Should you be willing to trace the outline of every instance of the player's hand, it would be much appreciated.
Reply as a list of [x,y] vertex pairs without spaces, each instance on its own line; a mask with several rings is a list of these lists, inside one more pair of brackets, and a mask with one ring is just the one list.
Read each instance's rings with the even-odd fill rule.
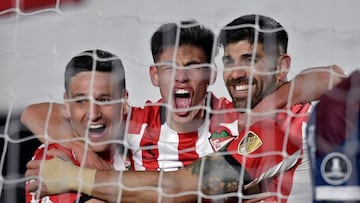
[[84,167],[89,168],[91,168],[103,170],[112,170],[114,169],[112,165],[100,157],[94,152],[90,149],[85,150],[85,146],[83,142],[74,142],[72,148],[73,151],[77,160],[78,160],[81,164],[84,158],[85,160],[85,162]]
[[59,158],[55,157],[55,158],[48,160],[32,160],[27,163],[27,170],[25,174],[26,177],[35,177],[39,178],[35,181],[31,181],[28,188],[29,192],[34,192],[41,193],[40,196],[53,194],[57,194],[69,191],[70,189],[69,185],[72,180],[68,180],[72,174],[70,174],[73,170],[74,165],[69,161],[65,161]]

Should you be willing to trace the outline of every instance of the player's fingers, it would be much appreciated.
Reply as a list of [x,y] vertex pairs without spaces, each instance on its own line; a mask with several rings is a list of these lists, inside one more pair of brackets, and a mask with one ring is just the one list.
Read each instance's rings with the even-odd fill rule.
[[27,190],[30,192],[36,192],[38,190],[39,186],[39,181],[36,179],[32,179],[27,186]]
[[27,169],[25,173],[25,177],[33,177],[33,178],[38,176],[39,174],[39,170],[37,169]]
[[65,161],[71,161],[70,157],[64,152],[60,150],[54,149],[52,149],[48,151],[47,154],[48,156],[57,157]]
[[41,160],[32,160],[28,162],[26,166],[28,169],[33,169],[40,168],[41,162]]

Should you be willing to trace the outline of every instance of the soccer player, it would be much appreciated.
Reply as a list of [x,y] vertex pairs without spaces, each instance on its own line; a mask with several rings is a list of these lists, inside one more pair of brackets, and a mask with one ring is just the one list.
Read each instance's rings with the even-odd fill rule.
[[[216,194],[224,192],[237,192],[239,184],[244,184],[238,182],[240,170],[233,170],[232,165],[236,169],[242,169],[241,165],[245,166],[246,170],[251,177],[246,180],[256,179],[257,175],[261,174],[261,172],[265,172],[271,165],[275,166],[280,163],[283,158],[284,157],[276,158],[273,163],[269,157],[270,161],[265,163],[262,168],[261,162],[252,161],[253,165],[247,165],[241,161],[241,155],[237,153],[233,155],[223,157],[218,155],[215,160],[211,156],[196,162],[190,166],[177,172],[170,172],[163,175],[163,190],[172,192],[177,191],[197,191],[199,180],[197,179],[199,175],[203,177],[209,177],[209,178],[200,179],[205,182],[200,182],[203,190],[207,194]],[[237,139],[234,139],[228,147],[228,150],[231,149],[239,150],[238,146],[244,146],[245,153],[252,153],[259,149],[264,149],[261,143],[267,143],[265,142],[255,142],[261,144],[251,148],[250,146],[244,145],[240,145],[244,137],[246,141],[250,140],[246,138],[256,138],[255,141],[263,141],[260,139],[272,139],[272,136],[265,137],[264,131],[269,133],[273,136],[275,131],[279,135],[284,135],[283,126],[294,126],[299,127],[299,124],[295,125],[287,125],[288,119],[286,113],[284,121],[279,116],[274,120],[267,121],[254,124],[250,129],[256,132],[252,134],[249,134],[250,131],[245,131],[240,134]],[[159,174],[155,172],[139,173],[125,172],[121,174],[122,182],[125,186],[138,186],[157,185]],[[261,98],[260,103],[264,101],[264,96],[274,94],[275,89],[283,90],[285,86],[279,86],[286,82],[286,72],[278,71],[279,72],[274,71],[279,77],[274,76],[264,77],[266,79],[273,79],[266,83],[271,85],[268,89],[268,91],[264,91],[263,94],[259,94]],[[291,145],[290,151],[280,149],[281,154],[286,151],[291,155],[296,151],[297,152],[302,146],[301,134],[293,137],[290,132],[290,139]],[[105,181],[116,180],[119,178],[117,173],[113,172],[98,171],[96,177],[96,183],[100,183]],[[98,195],[107,198],[112,198],[107,193],[115,192],[115,194],[118,194],[118,188],[114,189],[109,189],[109,187],[95,187],[91,194],[95,196]],[[231,94],[237,94],[237,91],[243,91],[243,95],[247,96],[244,92],[248,93],[250,85],[247,84],[249,80],[245,80],[245,78],[249,79],[250,75],[246,75],[240,84],[241,88],[235,91],[230,91]],[[225,187],[218,190],[210,185],[211,182],[207,182],[211,177],[215,177],[215,182],[220,184],[216,186],[224,185],[222,183],[230,183],[234,186],[230,188]],[[36,166],[37,166],[36,162],[31,162],[29,166],[28,176],[37,172]],[[261,82],[269,80],[265,80],[256,78],[256,82],[251,84],[256,84],[254,89],[262,91],[263,86]],[[273,152],[276,147],[287,146],[282,144],[289,142],[281,137],[280,136],[279,142],[275,142],[278,146],[269,149]],[[285,179],[286,181],[285,187],[286,191],[284,191],[285,198],[291,190],[291,179],[289,186],[289,179]],[[205,165],[204,169],[206,174],[199,174],[199,163],[203,160],[205,160]],[[285,64],[282,64],[281,68],[287,70],[289,63],[290,56],[284,55],[285,60]],[[122,198],[126,199],[128,193],[131,196],[136,196],[136,192],[130,191],[122,191]],[[278,68],[276,65],[275,67],[269,66],[260,66],[260,68]],[[296,158],[294,164],[299,164],[301,159],[294,157]],[[267,57],[259,62],[270,62]],[[129,177],[133,177],[129,179],[139,178],[137,180],[128,181]],[[250,66],[246,66],[245,72],[250,70]],[[278,173],[275,173],[276,176],[269,177],[272,179],[276,178]],[[294,170],[289,171],[291,178]],[[275,185],[271,185],[272,190],[276,189]],[[217,165],[213,165],[214,161],[221,164]],[[249,49],[246,54],[249,60]],[[229,84],[227,89],[231,90],[231,86]],[[254,105],[260,101],[254,100]],[[108,178],[110,173],[114,178]],[[303,118],[298,119],[301,122],[305,119]],[[225,49],[228,49],[227,44],[225,44]],[[302,106],[300,106],[299,110],[303,110]],[[277,197],[273,193],[272,198]],[[227,106],[227,104],[220,103],[224,106]],[[234,161],[241,164],[234,164]],[[288,166],[293,169],[296,167],[290,167],[292,164]],[[244,41],[249,43],[246,38]],[[240,57],[232,60],[238,60]],[[224,80],[226,77],[225,73],[224,73]],[[279,60],[280,62],[284,62],[283,60]],[[335,71],[338,67],[334,67]],[[274,142],[270,142],[271,146]],[[194,184],[190,184],[192,180]],[[220,176],[225,174],[227,176]],[[110,199],[113,201],[117,199]],[[251,58],[251,52],[250,53],[250,60]],[[137,193],[143,192],[142,190]],[[284,85],[290,85],[288,83]],[[257,135],[263,135],[260,137]],[[210,170],[216,168],[216,170]],[[178,177],[177,174],[181,174]],[[280,194],[280,198],[283,198]],[[231,55],[230,57],[235,57]],[[225,65],[230,65],[226,63]]]
[[[87,141],[89,148],[96,153],[105,161],[112,165],[115,170],[124,170],[126,166],[125,158],[121,156],[121,147],[113,141],[121,140],[122,140],[124,135],[124,116],[127,112],[127,104],[126,102],[128,94],[125,85],[125,74],[121,60],[113,54],[102,50],[89,50],[81,53],[70,60],[65,69],[65,88],[64,99],[65,103],[64,107],[66,116],[69,120],[74,137]],[[53,158],[45,153],[54,149],[60,150],[67,154],[75,165],[81,165],[81,163],[73,153],[72,149],[68,148],[56,143],[46,145],[42,145],[35,151],[33,159],[38,160]],[[88,196],[79,194],[76,192],[70,192],[62,194],[48,196],[42,198],[40,202],[48,202],[59,203],[67,202],[72,203],[78,201],[83,202],[92,198]],[[36,197],[33,194],[26,191],[26,203],[34,202]],[[114,143],[105,143],[109,141]]]

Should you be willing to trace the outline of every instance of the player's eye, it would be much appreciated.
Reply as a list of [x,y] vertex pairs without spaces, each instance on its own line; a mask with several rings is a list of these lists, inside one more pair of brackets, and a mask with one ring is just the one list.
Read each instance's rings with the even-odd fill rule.
[[251,55],[246,55],[242,57],[240,63],[242,66],[250,66],[253,60],[254,60],[254,63],[257,63],[258,60],[256,56],[255,57]]
[[95,100],[98,101],[96,102],[106,105],[104,104],[108,104],[112,101],[111,98],[100,98]]
[[86,99],[76,99],[75,102],[79,104],[83,104],[89,101]]
[[210,68],[209,67],[203,64],[191,64],[193,65],[189,65],[184,67],[186,69],[184,70],[189,70],[191,72],[197,72],[202,70],[206,68]]
[[229,56],[223,56],[222,59],[223,63],[225,67],[228,66],[230,66],[234,64],[234,60]]

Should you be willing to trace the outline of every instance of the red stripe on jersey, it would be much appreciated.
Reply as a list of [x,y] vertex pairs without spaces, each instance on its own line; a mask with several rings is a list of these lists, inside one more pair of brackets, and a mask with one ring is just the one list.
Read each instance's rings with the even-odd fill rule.
[[[160,167],[157,160],[159,155],[158,146],[159,137],[160,137],[161,124],[160,115],[161,103],[160,101],[154,104],[147,102],[146,107],[142,108],[135,107],[131,108],[131,117],[128,130],[129,136],[128,140],[141,140],[134,143],[130,142],[129,144],[131,165],[132,169],[138,170],[136,167],[136,162],[141,165],[147,170],[156,170]],[[141,156],[140,158],[138,150],[141,150]]]
[[146,169],[147,170],[157,170],[159,167],[157,160],[159,156],[158,143],[160,135],[160,131],[161,127],[156,127],[154,128],[150,126],[145,131],[142,138],[140,144],[141,149],[142,147],[142,159],[143,165]]
[[292,106],[290,111],[288,112],[282,112],[277,114],[276,123],[280,126],[281,126],[285,133],[289,135],[289,139],[293,141],[291,142],[297,143],[297,145],[302,145],[303,141],[303,127],[302,129],[303,123],[307,122],[309,118],[309,113],[311,106],[310,102],[305,104],[299,104]]
[[196,150],[196,142],[198,139],[198,131],[194,132],[188,133],[178,133],[179,137],[179,143],[178,147],[179,153],[179,160],[184,164],[182,165],[186,166],[190,164],[195,160],[199,158],[199,156]]

